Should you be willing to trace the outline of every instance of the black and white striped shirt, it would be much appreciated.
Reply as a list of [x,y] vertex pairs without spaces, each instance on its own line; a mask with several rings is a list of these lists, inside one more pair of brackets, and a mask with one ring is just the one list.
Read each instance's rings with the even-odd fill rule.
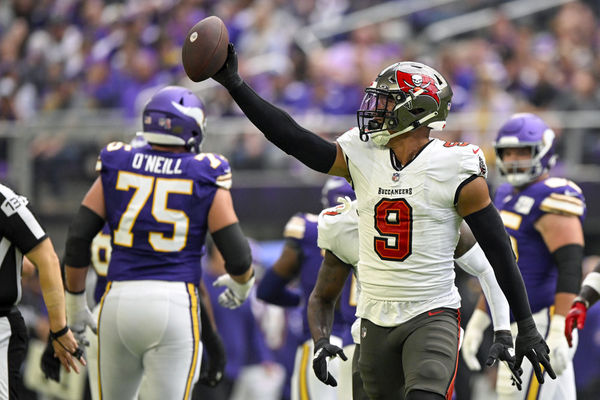
[[21,278],[23,255],[27,253],[47,237],[46,233],[28,207],[28,200],[24,197],[17,194],[7,186],[0,184],[0,313],[8,311],[11,307],[19,302],[21,297]]

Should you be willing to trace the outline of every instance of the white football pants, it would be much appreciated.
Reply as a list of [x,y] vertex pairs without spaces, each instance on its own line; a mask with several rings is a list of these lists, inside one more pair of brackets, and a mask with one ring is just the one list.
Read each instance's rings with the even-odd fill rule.
[[138,390],[143,393],[144,400],[190,399],[194,383],[198,380],[202,350],[200,339],[200,310],[196,287],[182,282],[152,281],[122,281],[110,283],[100,306],[98,332],[100,399],[113,400],[130,400],[136,397]]
[[[342,399],[338,395],[339,387],[334,387],[327,385],[319,380],[314,373],[312,366],[314,344],[311,338],[298,347],[295,358],[294,369],[291,382],[291,400],[335,400]],[[340,362],[342,362],[338,356],[328,362],[328,372],[332,374],[339,384],[342,379],[340,375]],[[342,348],[342,339],[331,335],[330,343]],[[350,383],[351,381],[351,363],[349,363],[350,367]]]

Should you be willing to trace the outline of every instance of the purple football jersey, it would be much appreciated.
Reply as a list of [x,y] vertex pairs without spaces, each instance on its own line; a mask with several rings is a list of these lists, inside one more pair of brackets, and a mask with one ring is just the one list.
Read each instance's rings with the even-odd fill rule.
[[[302,255],[300,271],[300,285],[304,299],[304,303],[302,312],[303,316],[303,325],[304,339],[307,340],[311,338],[307,317],[307,301],[315,285],[323,259],[321,251],[317,244],[318,229],[317,216],[311,214],[297,213],[291,221],[295,219],[300,219],[303,221],[304,229],[296,232],[297,234],[284,233],[285,239],[295,241]],[[340,307],[336,307],[332,329],[332,335],[337,336],[342,338],[344,345],[352,343],[350,329],[351,325],[355,318],[354,313],[356,311],[348,308],[351,307],[349,298],[351,290],[351,279],[348,279],[345,285],[341,296],[338,303]]]
[[107,275],[108,281],[133,280],[154,280],[179,281],[198,284],[201,274],[201,261],[207,229],[207,216],[217,189],[221,187],[229,190],[231,183],[231,174],[228,161],[220,155],[209,153],[175,153],[153,150],[149,145],[137,149],[117,141],[106,146],[101,152],[97,168],[100,172],[104,192],[107,222],[112,233],[112,253]]
[[585,199],[579,187],[569,180],[562,178],[548,178],[531,184],[521,191],[515,191],[512,185],[507,183],[500,186],[497,190],[494,203],[500,212],[507,232],[510,235],[519,268],[523,277],[532,311],[534,313],[554,304],[558,272],[556,265],[540,233],[535,229],[534,225],[538,219],[547,213],[553,213],[578,216],[582,222],[585,215]]

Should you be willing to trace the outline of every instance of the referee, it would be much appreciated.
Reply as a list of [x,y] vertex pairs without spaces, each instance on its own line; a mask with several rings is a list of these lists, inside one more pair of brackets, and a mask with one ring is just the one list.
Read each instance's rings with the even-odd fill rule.
[[72,334],[66,325],[64,292],[59,262],[51,241],[28,207],[28,199],[17,194],[7,186],[0,184],[0,399],[18,399],[22,383],[20,371],[26,353],[27,333],[24,321],[16,306],[21,297],[21,275],[24,255],[37,267],[44,301],[47,308],[50,326],[50,334],[55,354],[68,372],[72,369],[79,373],[75,358],[84,366],[85,361]]

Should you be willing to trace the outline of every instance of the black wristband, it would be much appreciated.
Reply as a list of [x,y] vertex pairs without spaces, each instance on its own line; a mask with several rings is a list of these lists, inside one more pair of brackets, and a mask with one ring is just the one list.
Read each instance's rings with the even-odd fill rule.
[[517,321],[518,331],[521,332],[529,331],[533,329],[537,330],[535,322],[532,315],[530,317],[520,320]]
[[56,340],[67,333],[69,330],[69,329],[68,325],[65,325],[65,327],[56,332],[54,332],[50,330],[50,336],[51,340]]
[[512,335],[511,331],[507,330],[499,330],[494,332],[494,342],[501,343],[507,346],[512,347],[513,347]]
[[558,269],[558,276],[556,288],[556,293],[563,292],[577,294],[581,286],[582,274],[582,265],[584,254],[583,246],[576,244],[571,244],[560,247],[551,254]]
[[323,337],[322,337],[315,342],[314,349],[314,353],[315,353],[321,348],[330,343],[330,342],[329,338]]
[[240,224],[236,222],[221,229],[211,234],[213,241],[225,260],[225,268],[228,273],[232,275],[242,275],[250,268],[252,260],[252,255],[248,242],[241,229]]

